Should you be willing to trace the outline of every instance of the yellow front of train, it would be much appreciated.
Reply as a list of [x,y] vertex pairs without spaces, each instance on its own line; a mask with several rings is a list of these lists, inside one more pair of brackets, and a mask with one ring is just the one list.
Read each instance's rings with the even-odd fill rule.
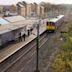
[[46,28],[48,32],[54,32],[56,28],[54,23],[51,22],[47,22],[46,24]]

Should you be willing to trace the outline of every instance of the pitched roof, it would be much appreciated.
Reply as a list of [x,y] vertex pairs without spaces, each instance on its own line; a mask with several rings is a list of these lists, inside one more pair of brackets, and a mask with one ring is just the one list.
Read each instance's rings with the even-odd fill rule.
[[7,17],[3,18],[10,22],[15,22],[24,20],[26,19],[22,16],[18,15],[17,16]]

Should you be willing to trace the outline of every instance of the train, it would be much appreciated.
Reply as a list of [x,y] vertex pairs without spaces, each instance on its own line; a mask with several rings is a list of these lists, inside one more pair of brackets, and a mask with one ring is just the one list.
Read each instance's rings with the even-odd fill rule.
[[64,21],[64,15],[60,15],[58,16],[54,17],[56,18],[47,19],[46,24],[46,31],[50,33],[56,32],[55,31]]

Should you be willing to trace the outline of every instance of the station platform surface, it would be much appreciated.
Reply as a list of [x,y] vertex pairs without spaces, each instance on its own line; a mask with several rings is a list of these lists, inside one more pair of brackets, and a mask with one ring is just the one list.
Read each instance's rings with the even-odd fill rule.
[[[17,43],[10,45],[0,50],[0,63],[3,62],[4,60],[7,59],[7,58],[19,50],[20,49],[23,47],[33,40],[38,36],[36,36],[37,33],[37,30],[36,29],[33,30],[33,32],[32,32],[33,34],[31,34],[29,37],[26,37],[26,40],[21,42],[17,42]],[[46,29],[45,25],[43,25],[40,28],[39,33],[42,34]],[[35,34],[35,35],[34,35]]]

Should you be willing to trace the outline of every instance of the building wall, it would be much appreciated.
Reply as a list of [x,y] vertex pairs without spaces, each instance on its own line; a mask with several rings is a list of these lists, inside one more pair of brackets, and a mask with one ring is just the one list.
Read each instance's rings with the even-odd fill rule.
[[19,6],[17,6],[17,11],[20,16],[21,14],[21,7]]
[[25,7],[22,7],[21,10],[21,14],[22,16],[26,16],[25,9]]
[[3,6],[0,5],[0,13],[4,12],[3,11]]
[[40,15],[40,9],[41,11],[39,4],[37,7],[37,14]]
[[17,11],[19,15],[26,16],[26,7],[24,6],[17,5]]
[[31,15],[33,12],[37,14],[37,15],[44,14],[44,7],[39,5],[35,3],[32,4],[32,3],[24,5],[23,3],[21,4],[22,6],[23,7],[19,6],[18,7],[18,12],[20,15],[27,16]]
[[41,6],[41,14],[44,14],[44,8],[45,7]]
[[33,12],[37,13],[37,8],[38,4],[34,3],[32,7],[33,8]]
[[32,11],[32,4],[27,4],[27,16],[30,15],[31,15]]

